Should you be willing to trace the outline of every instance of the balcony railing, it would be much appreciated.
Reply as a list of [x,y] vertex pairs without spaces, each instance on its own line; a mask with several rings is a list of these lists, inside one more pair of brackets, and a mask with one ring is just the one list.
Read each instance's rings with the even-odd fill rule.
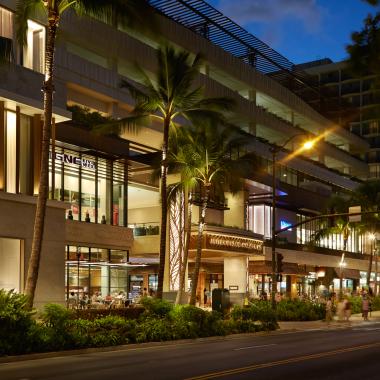
[[133,235],[136,236],[144,236],[159,235],[160,231],[160,227],[158,222],[153,222],[149,223],[144,223],[130,224],[129,227],[133,229]]

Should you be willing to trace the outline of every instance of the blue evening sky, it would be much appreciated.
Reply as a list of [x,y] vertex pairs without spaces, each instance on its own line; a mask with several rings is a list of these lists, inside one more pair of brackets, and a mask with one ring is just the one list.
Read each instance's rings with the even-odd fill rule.
[[374,13],[377,9],[360,0],[205,0],[234,21],[259,38],[293,62],[298,63],[329,57],[334,61],[340,61],[346,57],[345,46],[351,42],[350,36],[352,31],[358,31],[362,28],[363,20],[370,12]]

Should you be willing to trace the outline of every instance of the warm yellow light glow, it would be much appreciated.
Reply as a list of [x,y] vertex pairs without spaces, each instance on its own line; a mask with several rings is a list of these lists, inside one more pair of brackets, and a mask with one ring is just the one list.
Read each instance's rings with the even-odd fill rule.
[[370,233],[368,237],[369,237],[370,240],[376,240],[376,235],[374,233]]
[[314,140],[310,140],[306,141],[303,145],[303,147],[306,151],[307,150],[311,149],[314,145],[315,144]]

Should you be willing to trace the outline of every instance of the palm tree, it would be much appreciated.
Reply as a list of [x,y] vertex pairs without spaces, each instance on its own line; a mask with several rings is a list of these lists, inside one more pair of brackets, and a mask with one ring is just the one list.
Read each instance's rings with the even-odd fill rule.
[[41,166],[39,188],[34,225],[32,245],[27,274],[25,292],[29,297],[29,308],[33,306],[35,292],[38,276],[47,201],[49,188],[48,177],[48,170],[49,150],[51,134],[52,112],[54,85],[54,79],[53,75],[55,46],[57,33],[62,15],[70,9],[80,15],[87,15],[96,17],[109,22],[116,21],[125,26],[145,25],[146,16],[150,9],[146,0],[128,0],[124,1],[114,0],[18,0],[16,10],[16,24],[17,40],[20,46],[25,46],[27,42],[28,19],[38,14],[46,19],[47,27],[47,41],[45,49],[45,66],[44,79],[42,88],[43,92],[44,119],[42,135],[41,158]]
[[[374,212],[378,210],[378,206],[380,203],[380,180],[371,180],[366,182],[365,182],[355,189],[349,198],[337,197],[333,197],[329,203],[328,210],[329,213],[342,213],[347,212],[348,208],[356,205],[361,206],[361,212]],[[379,214],[375,213],[362,214],[360,222],[350,223],[348,217],[341,217],[337,218],[333,226],[325,225],[314,234],[313,241],[319,241],[323,238],[332,234],[342,234],[343,240],[343,250],[346,250],[347,246],[347,242],[353,227],[357,229],[359,233],[363,235],[367,233],[374,235],[375,233],[380,231],[380,221]],[[370,275],[372,271],[373,256],[374,252],[371,248],[369,263],[369,268],[367,274],[367,286],[370,282]]]
[[190,127],[183,131],[183,142],[177,153],[169,153],[169,162],[175,163],[174,170],[180,173],[182,178],[186,181],[196,182],[201,192],[201,205],[197,239],[197,248],[192,281],[190,304],[195,306],[196,292],[201,261],[202,247],[202,241],[206,214],[212,188],[216,194],[224,194],[224,190],[235,193],[243,188],[243,179],[252,175],[257,165],[256,155],[247,153],[241,156],[237,152],[249,143],[251,136],[232,126],[209,123]]
[[178,194],[184,198],[184,213],[185,217],[183,229],[184,229],[183,233],[184,237],[181,248],[183,255],[181,259],[179,271],[179,287],[176,297],[175,304],[180,304],[183,297],[183,293],[185,289],[185,279],[188,261],[188,257],[191,234],[192,208],[193,192],[196,187],[196,179],[189,172],[186,167],[179,163],[187,161],[186,156],[191,155],[193,150],[192,146],[188,144],[188,135],[186,131],[180,130],[178,134],[177,130],[170,133],[169,140],[168,163],[168,173],[180,173],[181,177],[179,182],[175,183],[169,187],[169,192],[168,201],[177,201]]
[[[349,218],[345,216],[341,216],[331,220],[323,221],[318,230],[314,233],[312,237],[312,241],[319,242],[323,239],[329,236],[334,235],[341,235],[343,239],[343,245],[342,249],[344,252],[347,248],[348,240],[351,232],[352,226],[350,225]],[[333,196],[329,201],[327,205],[327,213],[330,214],[339,213],[343,213],[347,212],[348,207],[352,205],[351,199],[346,198],[339,196]]]
[[199,75],[202,64],[202,57],[198,54],[193,57],[190,53],[182,50],[176,51],[173,47],[165,46],[157,49],[157,60],[158,68],[153,78],[137,64],[136,70],[140,77],[140,81],[143,87],[123,80],[120,87],[127,89],[136,102],[130,116],[101,128],[118,133],[135,129],[140,125],[157,121],[162,124],[163,132],[163,137],[160,176],[161,197],[161,222],[159,263],[157,297],[162,298],[166,252],[166,248],[168,195],[167,190],[168,151],[169,131],[179,129],[179,120],[185,123],[196,123],[202,120],[223,121],[225,112],[231,110],[233,103],[229,98],[205,98],[203,88],[194,84]]
[[[370,180],[360,185],[354,192],[352,196],[352,203],[361,206],[361,211],[367,211],[372,212],[377,211],[380,204],[380,180]],[[380,232],[380,218],[379,214],[375,213],[371,214],[363,214],[361,223],[360,221],[360,226],[362,231],[368,232],[374,236],[376,233]],[[369,286],[372,269],[374,251],[372,248],[370,251],[369,268],[367,274],[367,286]]]

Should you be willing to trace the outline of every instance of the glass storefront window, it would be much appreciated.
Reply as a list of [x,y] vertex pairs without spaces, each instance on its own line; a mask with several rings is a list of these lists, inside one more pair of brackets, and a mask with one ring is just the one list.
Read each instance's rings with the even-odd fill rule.
[[24,67],[26,67],[32,70],[42,73],[44,72],[44,66],[45,58],[44,60],[45,44],[45,28],[41,25],[33,21],[29,20],[28,21],[27,40],[27,44],[24,49],[23,63]]
[[127,263],[129,260],[129,255],[128,251],[115,250],[111,250],[110,253],[110,262],[113,263]]
[[108,249],[92,248],[91,249],[91,262],[109,262],[109,251]]
[[80,297],[86,295],[90,297],[97,293],[103,297],[121,292],[127,294],[128,288],[128,269],[126,262],[128,255],[127,251],[85,247],[67,246],[66,251],[66,296],[68,299],[71,292]]
[[158,275],[154,274],[153,275],[149,275],[148,278],[149,290],[157,291],[158,283]]
[[88,173],[83,170],[82,174],[81,193],[81,220],[86,221],[95,222],[96,215],[95,211],[96,207],[95,184],[95,179],[92,173]]
[[122,268],[111,266],[110,269],[110,293],[113,294],[121,292],[123,292],[127,293],[128,281],[128,273],[127,268]]
[[57,146],[55,150],[55,161],[54,192],[52,192],[52,153],[50,153],[50,169],[49,178],[51,195],[54,195],[54,199],[65,201],[71,204],[71,213],[73,220],[110,224],[124,226],[127,221],[124,219],[124,199],[125,195],[124,184],[124,162],[108,160],[87,155]]

